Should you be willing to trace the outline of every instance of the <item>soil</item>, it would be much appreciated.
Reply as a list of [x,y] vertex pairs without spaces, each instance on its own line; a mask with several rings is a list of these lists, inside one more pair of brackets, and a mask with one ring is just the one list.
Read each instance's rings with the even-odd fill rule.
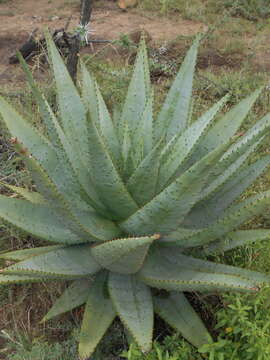
[[[79,0],[38,0],[38,7],[36,6],[37,0],[0,0],[0,84],[2,91],[6,91],[10,88],[19,87],[24,84],[24,76],[19,65],[9,65],[9,57],[14,54],[25,42],[33,31],[37,29],[37,36],[41,36],[45,27],[53,30],[63,28],[72,14],[72,18],[69,25],[70,31],[79,23]],[[151,40],[151,46],[155,47],[167,45],[176,39],[193,35],[207,30],[207,26],[200,22],[182,19],[179,15],[172,18],[158,16],[150,13],[144,13],[135,8],[122,11],[114,0],[96,0],[91,19],[92,39],[115,40],[122,34],[129,34],[143,29],[149,33]],[[221,54],[217,49],[209,47],[200,53],[198,61],[198,67],[203,69],[212,66],[240,67],[244,60],[242,56],[230,58]],[[256,53],[251,60],[256,71],[263,70],[270,71],[270,53],[267,47],[263,45],[267,42],[262,41],[262,46],[256,49]],[[174,58],[186,52],[180,41],[175,46],[171,46],[168,56]],[[82,53],[91,53],[99,51],[105,45],[95,44],[82,49]],[[106,52],[105,56],[112,57],[115,52],[112,45],[111,50]],[[252,39],[248,39],[246,44],[252,47]],[[265,32],[264,37],[268,40],[270,31]],[[44,78],[44,74],[37,73],[41,79]]]
[[[38,0],[38,8],[36,0],[5,0],[4,3],[0,3],[0,85],[8,87],[11,83],[17,83],[24,79],[18,65],[10,65],[8,62],[9,57],[15,53],[36,28],[41,35],[44,28],[48,27],[53,30],[64,27],[71,14],[72,16],[69,27],[70,30],[77,25],[79,20],[79,1],[71,0]],[[171,19],[144,15],[133,9],[124,12],[118,7],[116,2],[108,0],[100,4],[97,0],[97,5],[93,11],[91,21],[91,28],[94,30],[92,38],[97,39],[114,40],[118,38],[120,34],[125,34],[139,29],[143,29],[149,32],[154,43],[161,43],[172,40],[181,35],[188,36],[206,30],[206,26],[202,23],[179,19]],[[88,47],[84,52],[92,52],[101,46],[94,45],[93,47]]]

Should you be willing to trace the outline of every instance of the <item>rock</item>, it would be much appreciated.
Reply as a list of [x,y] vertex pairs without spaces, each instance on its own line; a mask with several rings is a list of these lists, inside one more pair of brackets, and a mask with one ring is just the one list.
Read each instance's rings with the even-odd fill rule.
[[118,5],[122,10],[126,10],[127,8],[131,8],[135,7],[138,3],[138,0],[118,0]]

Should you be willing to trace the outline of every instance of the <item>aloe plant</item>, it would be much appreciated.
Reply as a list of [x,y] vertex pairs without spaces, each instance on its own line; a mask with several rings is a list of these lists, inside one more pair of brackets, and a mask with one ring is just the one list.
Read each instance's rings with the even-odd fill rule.
[[241,194],[270,164],[270,155],[265,155],[251,163],[250,158],[270,129],[270,115],[266,115],[242,136],[235,135],[262,90],[257,90],[223,115],[216,115],[229,98],[224,97],[196,120],[192,122],[192,85],[199,41],[198,37],[189,50],[158,114],[154,120],[152,107],[153,101],[145,43],[141,41],[132,77],[121,113],[111,117],[95,80],[81,63],[81,92],[76,89],[52,40],[48,37],[48,48],[54,75],[58,99],[58,108],[55,114],[34,81],[26,65],[22,62],[40,112],[45,130],[41,133],[1,97],[0,102],[0,113],[12,137],[12,143],[23,158],[35,184],[34,191],[5,184],[17,197],[0,196],[0,217],[37,238],[44,239],[46,246],[3,253],[0,257],[9,260],[9,265],[1,270],[0,283],[6,284],[55,280],[72,282],[45,316],[43,322],[85,303],[85,308],[78,351],[82,360],[90,356],[114,319],[119,316],[126,329],[145,353],[151,348],[154,312],[177,330],[191,343],[198,347],[212,340],[211,336],[183,293],[190,291],[257,291],[264,284],[270,284],[270,276],[252,271],[207,261],[207,255],[224,251],[261,239],[269,239],[270,229],[238,230],[240,225],[253,217],[266,211],[270,205],[270,190],[238,201]]

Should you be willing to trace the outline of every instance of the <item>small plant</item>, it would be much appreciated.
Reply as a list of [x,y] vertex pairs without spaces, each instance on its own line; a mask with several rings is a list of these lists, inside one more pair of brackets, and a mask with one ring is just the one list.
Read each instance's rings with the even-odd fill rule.
[[130,37],[129,34],[126,34],[122,33],[119,38],[119,39],[114,41],[114,45],[115,44],[121,47],[126,50],[131,51],[131,50],[135,50],[137,49],[137,45],[134,42]]
[[202,346],[200,352],[207,355],[214,360],[224,359],[225,360],[242,360],[249,359],[268,360],[270,357],[270,306],[269,299],[270,289],[266,288],[254,297],[254,296],[239,294],[232,295],[226,294],[223,299],[224,307],[217,312],[217,328],[220,332],[216,343]]
[[12,136],[11,142],[23,158],[32,176],[37,191],[31,192],[25,189],[6,184],[19,198],[0,195],[0,216],[6,221],[47,242],[46,246],[5,253],[0,256],[10,262],[1,272],[0,283],[5,284],[55,280],[72,282],[70,286],[56,302],[43,320],[44,321],[83,304],[85,308],[79,342],[79,353],[82,360],[89,357],[116,316],[120,318],[127,330],[143,352],[151,350],[154,312],[176,329],[192,344],[199,347],[212,341],[210,334],[184,295],[185,291],[238,291],[257,292],[263,284],[270,282],[268,275],[204,260],[206,256],[257,240],[269,238],[270,229],[236,230],[242,223],[268,210],[270,205],[270,192],[266,191],[238,202],[240,195],[270,164],[270,154],[250,164],[250,157],[264,139],[270,127],[270,114],[264,117],[245,134],[235,135],[262,90],[257,90],[215,121],[216,115],[229,98],[224,97],[197,120],[192,123],[192,86],[199,39],[197,38],[188,53],[157,117],[153,121],[152,105],[153,101],[145,43],[141,41],[134,70],[122,111],[111,118],[96,82],[82,65],[82,83],[81,96],[75,87],[52,40],[48,38],[48,48],[54,73],[58,98],[58,111],[54,113],[34,82],[26,64],[22,62],[40,110],[46,131],[44,135],[26,120],[1,97],[0,112]]
[[150,352],[146,354],[142,354],[138,347],[134,344],[131,344],[129,350],[122,353],[121,356],[128,360],[180,360],[178,359],[185,360],[202,360],[201,356],[195,349],[195,348],[190,345],[185,341],[176,336],[168,336],[164,339],[163,344],[158,343],[154,341],[153,348]]
[[25,342],[19,337],[12,334],[2,331],[0,336],[8,342],[6,348],[1,350],[4,355],[8,355],[8,360],[65,360],[76,359],[76,351],[77,353],[76,344],[73,337],[65,341],[61,343],[49,343],[42,341],[35,340],[31,343],[30,341]]
[[223,5],[228,8],[233,8],[233,12],[232,15],[236,15],[241,16],[247,19],[257,21],[262,18],[267,18],[270,14],[270,8],[269,1],[267,0],[236,0],[238,1],[231,0],[227,0],[224,2],[223,0]]

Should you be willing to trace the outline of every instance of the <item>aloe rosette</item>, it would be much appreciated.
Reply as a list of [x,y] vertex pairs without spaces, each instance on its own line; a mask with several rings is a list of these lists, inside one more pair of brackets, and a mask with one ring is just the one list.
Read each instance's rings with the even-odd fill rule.
[[12,142],[24,160],[35,185],[35,191],[6,184],[17,196],[0,196],[0,217],[37,238],[44,239],[46,246],[3,253],[1,257],[14,263],[1,270],[0,283],[5,284],[55,280],[72,282],[45,317],[44,321],[85,303],[79,346],[80,358],[85,359],[90,356],[117,315],[144,353],[151,348],[154,312],[180,332],[189,342],[198,347],[212,340],[209,333],[183,293],[190,291],[256,291],[264,284],[269,284],[270,276],[252,271],[207,261],[207,255],[221,252],[261,239],[269,239],[269,229],[238,230],[240,225],[255,216],[268,210],[270,205],[270,192],[266,191],[238,201],[241,195],[270,164],[270,154],[252,162],[250,158],[267,134],[270,126],[270,114],[266,115],[241,137],[235,135],[262,90],[256,91],[236,105],[224,115],[216,116],[229,98],[224,97],[196,120],[192,121],[192,86],[199,39],[197,38],[189,50],[157,116],[153,119],[153,100],[145,42],[141,41],[132,77],[121,113],[111,117],[95,80],[81,63],[81,85],[79,91],[74,85],[52,40],[48,37],[48,50],[54,74],[58,103],[57,112],[53,111],[34,81],[25,63],[22,63],[42,118],[44,131],[37,129],[2,98],[0,100],[0,113],[12,137]]

